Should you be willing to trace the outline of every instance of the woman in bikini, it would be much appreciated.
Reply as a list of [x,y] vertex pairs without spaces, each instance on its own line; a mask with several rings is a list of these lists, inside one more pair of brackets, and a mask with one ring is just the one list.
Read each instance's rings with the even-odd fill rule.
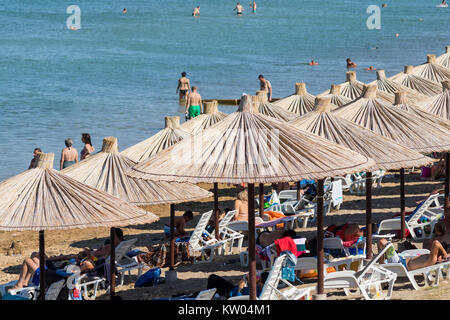
[[82,136],[81,141],[86,144],[80,153],[80,157],[82,161],[83,160],[88,157],[91,153],[93,153],[95,149],[92,145],[91,141],[91,137],[90,134],[87,133],[83,133]]
[[61,170],[74,164],[78,162],[78,154],[77,150],[71,145],[73,144],[72,139],[69,138],[65,140],[66,149],[65,147],[61,152],[60,169]]

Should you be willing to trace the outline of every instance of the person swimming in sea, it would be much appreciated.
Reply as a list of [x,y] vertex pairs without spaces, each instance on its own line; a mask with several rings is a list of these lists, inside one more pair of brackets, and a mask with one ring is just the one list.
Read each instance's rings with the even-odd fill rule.
[[309,65],[313,66],[318,65],[320,64],[316,61],[315,60],[311,60],[309,63]]
[[123,14],[127,13],[127,9],[125,7],[123,10]]
[[352,59],[348,58],[346,59],[347,67],[348,68],[356,68],[357,66],[357,64],[350,60]]
[[200,6],[198,6],[195,8],[194,9],[192,13],[192,17],[193,15],[194,17],[198,15],[199,17],[200,13]]
[[255,13],[256,12],[256,8],[257,6],[255,1],[253,1],[250,5],[251,10],[252,8],[252,13]]
[[366,69],[369,71],[373,71],[377,69],[372,66],[371,66]]
[[244,10],[244,9],[240,3],[238,2],[236,6],[233,10],[233,11],[235,10],[237,11],[237,15],[242,15]]

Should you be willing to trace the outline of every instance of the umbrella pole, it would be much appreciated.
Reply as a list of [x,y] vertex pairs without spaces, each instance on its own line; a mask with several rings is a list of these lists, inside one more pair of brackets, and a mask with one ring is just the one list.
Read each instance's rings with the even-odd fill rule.
[[401,234],[400,239],[403,240],[405,236],[405,175],[404,168],[400,168],[400,199],[401,219]]
[[115,244],[115,228],[111,226],[110,231],[110,281],[110,299],[112,300],[115,295]]
[[450,218],[450,188],[449,184],[450,176],[450,153],[448,152],[447,151],[445,158],[446,173],[445,180],[445,193],[444,197],[445,201],[444,206],[444,214],[445,220],[448,226],[448,221]]
[[255,238],[255,211],[254,204],[255,200],[254,195],[254,184],[249,182],[248,187],[248,240],[249,260],[248,264],[249,268],[249,277],[248,282],[250,294],[250,300],[256,300],[256,261]]
[[368,171],[370,172],[366,172],[366,255],[367,259],[371,259],[372,257],[372,172]]
[[45,300],[45,290],[46,286],[45,271],[45,246],[44,231],[42,230],[40,231],[39,232],[39,254],[40,282],[40,294],[39,299],[41,300]]
[[300,201],[301,197],[301,191],[300,193],[301,189],[300,186],[300,182],[299,180],[296,184],[297,194],[297,201]]
[[324,182],[321,178],[318,182],[317,205],[317,271],[318,275],[317,290],[317,294],[324,294],[324,249],[323,240],[324,234],[323,230],[324,224],[323,219],[324,221],[324,204],[323,200],[324,194]]
[[214,209],[215,227],[215,238],[218,240],[220,240],[219,228],[219,224],[218,220],[219,216],[219,210],[218,205],[219,207],[218,200],[218,183],[214,183]]
[[259,215],[262,219],[262,216],[264,212],[264,185],[265,184],[261,183],[259,185]]
[[174,268],[174,261],[175,257],[174,257],[175,237],[175,232],[174,228],[175,222],[175,206],[174,204],[170,204],[170,253],[169,270],[173,270]]

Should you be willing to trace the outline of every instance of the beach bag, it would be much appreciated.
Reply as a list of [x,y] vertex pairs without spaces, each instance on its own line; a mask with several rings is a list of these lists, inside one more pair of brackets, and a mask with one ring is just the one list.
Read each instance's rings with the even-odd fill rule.
[[160,268],[155,268],[148,271],[139,277],[135,283],[135,287],[139,287],[150,286],[157,284],[159,281],[161,270]]
[[282,267],[282,279],[284,279],[290,282],[295,282],[296,280],[300,282],[301,282],[296,275],[295,271],[296,261],[297,263],[297,258],[292,252],[288,251],[284,251],[282,252],[281,252],[280,256],[285,255],[287,256],[284,263]]

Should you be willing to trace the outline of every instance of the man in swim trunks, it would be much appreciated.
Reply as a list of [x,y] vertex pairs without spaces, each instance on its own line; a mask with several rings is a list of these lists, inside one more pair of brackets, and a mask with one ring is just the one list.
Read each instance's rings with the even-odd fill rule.
[[197,91],[197,87],[193,85],[192,90],[193,91],[189,93],[186,100],[186,108],[185,113],[188,114],[190,119],[194,118],[202,113],[202,99],[200,95]]
[[244,10],[244,9],[240,3],[238,2],[236,6],[233,10],[236,10],[237,11],[237,15],[242,15],[242,14]]
[[179,100],[186,99],[188,92],[190,92],[190,82],[188,78],[186,76],[186,72],[182,72],[181,74],[181,78],[178,81],[178,85],[176,91],[176,93],[179,93]]
[[265,79],[263,75],[259,75],[258,78],[260,81],[260,89],[261,91],[265,91],[267,92],[268,100],[270,103],[272,100],[272,90],[271,83],[267,80]]
[[252,8],[252,13],[255,13],[256,12],[256,8],[257,6],[255,1],[254,1],[250,4],[251,10]]

